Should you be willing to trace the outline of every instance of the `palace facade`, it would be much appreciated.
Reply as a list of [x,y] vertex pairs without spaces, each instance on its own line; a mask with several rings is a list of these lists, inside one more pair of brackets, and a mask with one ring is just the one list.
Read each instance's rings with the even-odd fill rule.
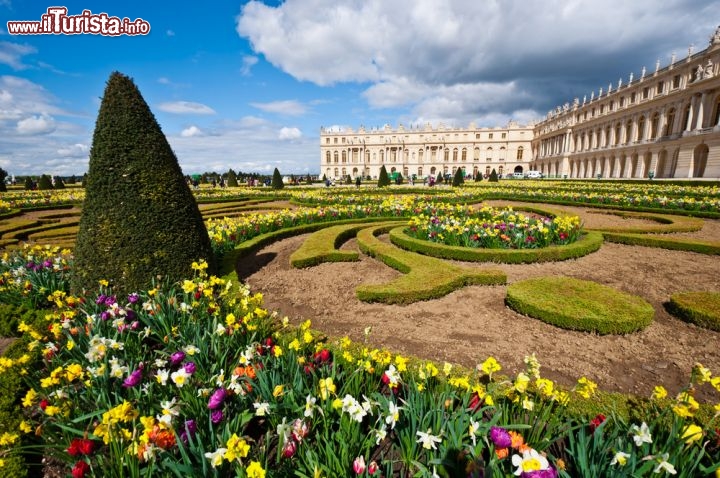
[[392,129],[388,124],[384,128],[334,131],[321,129],[320,175],[332,179],[361,176],[376,179],[383,164],[389,173],[398,172],[405,178],[454,173],[459,168],[465,169],[466,176],[479,172],[485,176],[494,168],[499,175],[538,169],[547,177],[588,178],[720,178],[720,26],[705,49],[678,61],[673,58],[670,64],[661,69],[659,60],[651,73],[644,68],[637,79],[631,74],[627,81],[619,80],[580,100],[560,106],[549,112],[545,119],[532,125],[522,126],[512,122],[503,128],[448,128],[443,125]]
[[454,175],[459,167],[464,170],[466,176],[478,174],[489,175],[493,168],[500,174],[526,171],[529,162],[533,132],[532,126],[521,126],[512,122],[503,128],[478,128],[473,124],[465,128],[449,128],[441,124],[434,129],[429,123],[422,127],[406,129],[402,124],[395,129],[387,125],[383,128],[367,130],[362,126],[356,131],[349,128],[341,131],[321,129],[321,174],[330,179],[340,179],[349,176],[377,179],[383,164],[388,174],[399,173],[406,179],[413,177],[420,180],[429,176],[436,178],[438,174]]
[[590,178],[596,177],[615,178],[687,178],[720,177],[720,26],[706,49],[678,61],[672,60],[669,65],[661,69],[659,60],[653,72],[647,73],[644,67],[639,78],[629,77],[627,82],[619,81],[581,101],[577,99],[548,113],[547,118],[534,126],[531,167],[551,177]]

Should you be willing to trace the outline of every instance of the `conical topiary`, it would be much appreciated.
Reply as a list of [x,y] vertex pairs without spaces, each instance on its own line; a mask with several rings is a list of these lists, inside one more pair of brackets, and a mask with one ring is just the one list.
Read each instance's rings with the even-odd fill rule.
[[54,189],[64,189],[67,187],[66,186],[62,178],[58,176],[55,179]]
[[493,168],[489,177],[488,181],[491,182],[499,182],[498,176],[494,168]]
[[272,180],[271,183],[271,187],[274,189],[281,189],[285,186],[284,185],[281,174],[277,168],[275,168],[273,174]]
[[480,172],[478,170],[475,174],[474,179],[475,182],[481,182],[482,180],[482,176]]
[[453,187],[457,187],[463,184],[464,184],[464,171],[462,168],[458,168],[453,178],[452,185]]
[[27,190],[33,190],[34,186],[35,186],[34,182],[30,176],[29,176],[25,178],[24,183],[24,189]]
[[377,187],[382,187],[390,185],[390,179],[388,175],[387,171],[384,165],[381,168],[379,175]]
[[53,186],[51,180],[49,176],[45,174],[42,174],[38,182],[38,189],[41,190],[52,190]]
[[230,187],[238,187],[237,174],[231,169],[230,168],[227,174],[227,186]]
[[6,179],[8,175],[7,171],[6,171],[2,168],[0,168],[0,192],[4,192],[7,191],[6,184]]
[[113,72],[108,80],[96,122],[85,185],[86,192],[75,249],[75,264],[72,285],[74,293],[97,288],[99,280],[109,280],[117,293],[126,293],[150,287],[155,278],[173,281],[191,277],[193,273],[191,266],[194,261],[204,259],[209,263],[208,273],[214,272],[214,259],[208,234],[194,198],[184,178],[178,162],[159,125],[133,81],[121,73]]

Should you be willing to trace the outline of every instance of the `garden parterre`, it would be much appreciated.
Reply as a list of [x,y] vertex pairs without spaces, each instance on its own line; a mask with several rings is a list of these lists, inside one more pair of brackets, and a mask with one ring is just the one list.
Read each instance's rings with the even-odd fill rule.
[[568,413],[569,401],[592,400],[596,385],[583,377],[572,390],[564,390],[540,375],[540,365],[533,356],[525,357],[526,369],[513,377],[501,377],[502,366],[490,356],[473,371],[416,360],[341,340],[329,345],[306,323],[295,329],[262,307],[262,297],[234,283],[235,277],[207,277],[204,263],[194,263],[195,277],[117,298],[103,280],[97,291],[80,298],[67,294],[67,274],[72,272],[72,258],[65,252],[42,247],[4,255],[0,264],[5,296],[49,306],[41,324],[20,324],[27,350],[13,358],[3,357],[0,372],[25,375],[28,388],[22,399],[22,416],[0,436],[0,462],[12,460],[19,444],[39,433],[44,453],[62,461],[75,476],[264,476],[456,476],[518,476],[525,477],[702,475],[720,468],[720,437],[717,430],[720,404],[708,404],[710,417],[696,418],[701,405],[693,398],[693,389],[712,386],[720,393],[720,377],[697,363],[688,388],[671,398],[660,385],[631,419],[609,410],[590,419]]

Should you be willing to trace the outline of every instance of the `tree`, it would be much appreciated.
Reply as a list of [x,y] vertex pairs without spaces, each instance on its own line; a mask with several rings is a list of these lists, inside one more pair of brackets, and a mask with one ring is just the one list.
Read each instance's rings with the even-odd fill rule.
[[494,168],[493,168],[491,172],[490,176],[488,180],[490,182],[499,182],[498,176]]
[[482,176],[478,170],[475,175],[474,180],[476,182],[481,182],[482,180]]
[[54,189],[64,189],[67,187],[66,186],[62,178],[63,177],[58,176],[55,180]]
[[7,191],[6,184],[5,182],[8,175],[8,172],[3,169],[4,168],[0,168],[0,192],[4,192]]
[[458,168],[453,178],[452,185],[453,187],[457,187],[463,185],[464,183],[464,171],[462,168]]
[[40,178],[38,184],[38,189],[41,190],[51,190],[53,189],[53,185],[49,176],[45,174],[43,174]]
[[359,188],[361,184],[361,180],[360,176],[357,176],[355,182],[356,187],[358,187]]
[[281,174],[277,168],[275,168],[273,174],[271,184],[272,189],[281,189],[285,186],[284,185]]
[[25,178],[24,185],[24,189],[27,190],[32,190],[35,188],[35,184],[33,180],[30,176],[28,176]]
[[388,175],[387,171],[384,165],[381,168],[379,175],[377,187],[384,187],[390,185],[390,179]]
[[398,172],[395,181],[397,185],[399,185],[403,184],[403,178],[402,174]]
[[444,177],[443,173],[438,173],[436,180],[437,183],[440,184],[444,181]]
[[307,185],[311,185],[313,184],[312,177],[308,174],[306,179],[306,183]]
[[192,263],[201,260],[207,261],[209,275],[215,272],[214,258],[209,237],[197,204],[179,166],[177,159],[154,116],[132,79],[118,72],[113,72],[108,79],[96,121],[90,154],[86,185],[86,197],[83,205],[75,249],[75,266],[71,286],[75,293],[95,289],[99,280],[111,281],[116,295],[150,288],[157,277],[170,282],[193,276]]
[[237,174],[231,169],[230,168],[227,174],[227,186],[230,187],[238,187]]
[[71,184],[72,185],[76,184],[77,180],[76,176],[74,175],[73,175],[68,179],[67,184]]
[[345,183],[349,185],[352,184],[351,174],[350,176],[349,173],[346,177],[346,179]]

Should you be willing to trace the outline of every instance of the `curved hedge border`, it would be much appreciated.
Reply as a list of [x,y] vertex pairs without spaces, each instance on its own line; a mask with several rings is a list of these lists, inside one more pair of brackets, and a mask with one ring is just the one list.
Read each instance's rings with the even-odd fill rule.
[[391,244],[380,241],[376,236],[392,229],[394,225],[384,225],[363,229],[357,233],[357,241],[361,251],[380,260],[389,266],[405,274],[398,278],[385,284],[362,285],[356,288],[356,296],[363,302],[382,302],[390,304],[404,304],[441,297],[466,285],[497,285],[506,283],[506,275],[503,271],[494,269],[471,269],[454,265],[438,259],[417,254],[399,249]]
[[688,217],[649,213],[640,213],[620,211],[605,211],[606,214],[622,217],[644,219],[659,223],[660,225],[633,227],[587,228],[590,230],[604,232],[614,232],[621,233],[642,234],[659,233],[657,234],[684,232],[694,232],[702,229],[705,222],[699,219]]
[[335,221],[329,221],[302,225],[278,230],[256,236],[238,245],[233,249],[224,253],[221,258],[221,269],[218,275],[222,276],[233,272],[238,259],[247,255],[255,251],[260,248],[279,240],[302,234],[313,232],[327,227],[344,224],[352,224],[373,222],[391,221],[397,218],[389,217],[377,217],[373,218],[369,218],[347,219]]
[[709,255],[720,255],[720,242],[708,242],[694,241],[689,239],[658,237],[645,234],[631,234],[609,233],[604,232],[602,235],[606,241],[620,244],[651,247],[692,252]]
[[517,312],[565,329],[606,334],[624,334],[640,330],[652,322],[655,312],[652,306],[642,298],[594,282],[565,277],[553,277],[536,278],[517,282],[507,286],[506,304]]
[[407,250],[438,258],[475,262],[494,262],[510,264],[558,261],[581,257],[596,251],[600,248],[603,242],[603,235],[598,232],[589,232],[572,244],[546,247],[537,249],[491,249],[451,246],[413,238],[404,232],[405,226],[390,230],[390,239],[392,243]]
[[690,292],[680,293],[672,295],[669,302],[665,304],[667,311],[671,314],[683,320],[705,328],[720,332],[720,293],[716,292]]
[[[369,223],[364,223],[360,224],[353,224],[332,226],[315,232],[303,242],[303,243],[290,257],[290,262],[293,267],[298,268],[305,268],[317,265],[324,262],[353,262],[359,260],[359,253],[354,251],[344,251],[337,249],[343,244],[355,236],[359,230],[369,227]],[[397,225],[402,222],[394,221],[391,225]]]

